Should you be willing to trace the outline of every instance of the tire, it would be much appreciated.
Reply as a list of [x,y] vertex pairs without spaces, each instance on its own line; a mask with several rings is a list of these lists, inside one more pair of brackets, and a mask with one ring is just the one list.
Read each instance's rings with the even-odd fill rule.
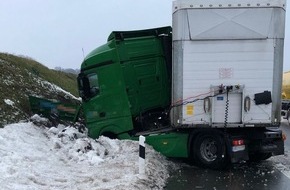
[[226,151],[226,144],[224,140],[220,135],[214,134],[201,134],[197,136],[197,137],[194,141],[193,149],[193,153],[194,161],[199,165],[206,168],[215,169],[223,169],[227,166],[229,162],[227,158],[228,157]]
[[249,157],[249,162],[259,162],[265,160],[266,160],[272,156],[272,154],[270,153],[257,153],[253,154],[250,154]]

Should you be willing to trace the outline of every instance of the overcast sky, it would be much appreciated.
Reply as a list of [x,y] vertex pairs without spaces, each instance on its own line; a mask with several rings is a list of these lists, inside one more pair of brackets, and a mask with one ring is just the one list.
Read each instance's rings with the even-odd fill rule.
[[[27,56],[36,60],[50,68],[61,67],[79,69],[83,58],[82,48],[86,55],[95,48],[105,43],[110,32],[114,30],[130,30],[143,29],[171,25],[172,4],[172,0],[146,0],[142,1],[130,0],[106,0],[104,1],[92,0],[0,0],[0,52],[4,52]],[[287,15],[285,47],[284,52],[284,71],[290,70],[290,35],[287,34],[290,32],[290,20],[288,11]]]

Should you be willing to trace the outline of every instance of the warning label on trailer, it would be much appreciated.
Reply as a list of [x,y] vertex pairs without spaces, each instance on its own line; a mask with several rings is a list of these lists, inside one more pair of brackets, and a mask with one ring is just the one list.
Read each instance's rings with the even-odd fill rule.
[[192,105],[187,105],[186,107],[186,111],[187,115],[193,115],[194,113],[194,106]]

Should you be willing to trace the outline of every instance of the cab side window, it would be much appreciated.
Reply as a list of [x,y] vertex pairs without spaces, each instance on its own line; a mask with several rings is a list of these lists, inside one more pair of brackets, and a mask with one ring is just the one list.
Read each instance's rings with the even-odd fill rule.
[[85,100],[87,100],[99,94],[100,92],[99,88],[99,84],[98,77],[96,73],[91,73],[87,75],[83,73],[81,73],[78,78],[79,92],[80,96]]
[[89,92],[91,96],[92,97],[99,94],[99,84],[98,77],[96,73],[91,73],[93,74],[89,74],[88,76],[90,92]]

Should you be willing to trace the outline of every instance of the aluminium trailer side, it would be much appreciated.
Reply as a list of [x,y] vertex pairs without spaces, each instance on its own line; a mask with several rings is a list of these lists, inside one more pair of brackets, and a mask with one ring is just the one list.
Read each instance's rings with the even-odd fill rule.
[[281,117],[280,113],[281,103],[281,94],[283,63],[283,52],[285,29],[285,0],[261,1],[229,0],[216,1],[212,0],[181,0],[173,2],[173,66],[171,122],[173,127],[186,129],[190,131],[189,144],[190,153],[199,164],[213,168],[224,163],[227,155],[233,163],[242,160],[264,160],[273,155],[284,154],[284,146],[282,132],[279,128]]
[[[174,107],[172,111],[172,124],[176,125],[201,126],[223,127],[227,116],[227,127],[253,127],[279,125],[280,119],[282,75],[283,67],[283,51],[285,24],[285,1],[281,0],[267,1],[251,1],[251,5],[245,0],[236,1],[232,0],[223,1],[203,0],[193,1],[174,1],[173,7],[173,104],[182,100],[186,100],[183,106]],[[196,98],[206,98],[202,101],[191,102]],[[227,94],[227,87],[231,88]],[[227,105],[227,113],[224,112]]]

